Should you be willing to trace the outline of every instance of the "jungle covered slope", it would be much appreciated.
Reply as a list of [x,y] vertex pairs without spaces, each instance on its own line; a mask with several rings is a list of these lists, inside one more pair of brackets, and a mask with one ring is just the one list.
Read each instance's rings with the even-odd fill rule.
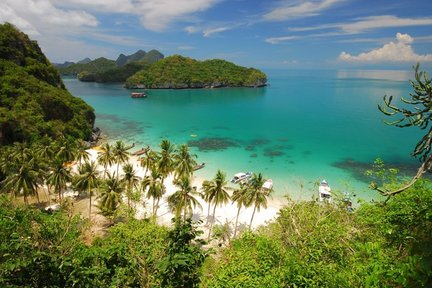
[[166,58],[155,63],[148,68],[139,72],[127,79],[125,86],[129,88],[173,89],[192,88],[207,88],[230,87],[260,87],[266,85],[267,79],[265,74],[259,70],[252,68],[241,67],[227,61],[214,59],[214,60],[199,61],[178,55],[174,55]]
[[57,71],[50,63],[44,55],[36,42],[29,39],[27,35],[17,30],[13,25],[7,23],[0,26],[0,145],[6,145],[15,142],[31,142],[45,136],[56,138],[60,136],[85,139],[90,135],[95,119],[94,109],[80,99],[73,96],[67,91]]

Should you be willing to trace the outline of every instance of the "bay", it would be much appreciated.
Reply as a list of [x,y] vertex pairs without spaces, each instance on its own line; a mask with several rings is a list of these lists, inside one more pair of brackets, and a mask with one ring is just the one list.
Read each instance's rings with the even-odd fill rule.
[[198,162],[205,162],[207,167],[196,172],[196,176],[203,179],[212,179],[219,168],[229,176],[241,171],[262,172],[266,178],[273,179],[276,196],[288,195],[295,199],[309,199],[315,195],[317,180],[326,179],[334,190],[351,192],[366,200],[374,198],[377,194],[368,188],[369,179],[364,176],[364,170],[368,169],[378,156],[386,162],[413,169],[419,164],[410,154],[422,133],[416,128],[401,129],[384,124],[383,120],[388,119],[376,109],[384,95],[392,95],[397,99],[408,96],[411,89],[408,79],[414,77],[410,71],[388,71],[342,70],[338,71],[316,70],[268,70],[269,86],[262,88],[242,88],[167,90],[147,90],[148,99],[131,99],[129,90],[123,88],[121,84],[105,84],[81,82],[72,78],[63,78],[68,90],[75,96],[80,97],[95,108],[97,118],[96,123],[109,137],[110,141],[122,140],[128,143],[135,143],[137,148],[149,146],[157,150],[161,139],[168,139],[177,145],[189,144],[193,152],[198,155]]

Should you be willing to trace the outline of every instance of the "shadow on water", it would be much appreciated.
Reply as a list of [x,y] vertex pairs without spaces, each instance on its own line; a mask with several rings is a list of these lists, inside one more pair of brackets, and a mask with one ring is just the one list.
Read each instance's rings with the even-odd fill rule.
[[233,147],[237,147],[240,145],[235,140],[230,138],[224,137],[206,137],[199,139],[195,140],[191,140],[187,142],[187,145],[191,147],[195,147],[204,152],[209,151],[219,151],[227,149]]

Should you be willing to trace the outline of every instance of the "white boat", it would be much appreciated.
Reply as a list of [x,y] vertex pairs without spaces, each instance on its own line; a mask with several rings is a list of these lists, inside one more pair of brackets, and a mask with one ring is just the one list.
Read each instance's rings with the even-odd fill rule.
[[319,193],[319,201],[321,202],[328,201],[326,202],[331,202],[332,198],[331,193],[331,189],[329,185],[326,180],[322,180],[319,185],[318,191]]
[[252,177],[252,173],[250,172],[245,172],[247,173],[242,172],[238,172],[240,173],[235,174],[233,178],[231,179],[231,183],[237,183],[242,182],[248,180]]
[[272,179],[269,179],[265,181],[262,187],[263,189],[267,190],[271,190],[273,187],[273,183]]

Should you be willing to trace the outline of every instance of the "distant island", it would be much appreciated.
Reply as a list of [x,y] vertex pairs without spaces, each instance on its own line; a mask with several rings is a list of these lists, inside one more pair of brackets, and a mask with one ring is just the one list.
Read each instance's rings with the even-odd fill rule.
[[266,85],[267,81],[266,74],[259,70],[254,68],[248,68],[239,66],[227,61],[215,59],[213,60],[200,61],[190,58],[178,55],[174,55],[156,62],[148,67],[148,68],[138,72],[126,80],[125,87],[132,89],[140,88],[157,89],[174,89],[197,88],[243,87],[261,87]]
[[156,50],[152,50],[148,52],[140,50],[135,53],[127,56],[121,53],[116,60],[111,60],[103,57],[92,60],[88,58],[82,60],[76,63],[70,62],[55,65],[62,76],[76,76],[80,81],[104,83],[125,83],[125,87],[129,89],[170,89],[201,88],[242,87],[260,87],[265,86],[267,82],[267,75],[258,69],[239,66],[227,61],[217,59],[201,61],[179,55],[175,55],[165,58],[163,54]]
[[152,50],[148,52],[139,49],[137,52],[127,56],[121,53],[116,60],[112,60],[102,57],[93,60],[86,58],[76,63],[70,62],[66,62],[62,64],[54,64],[62,76],[76,76],[80,81],[91,82],[106,83],[125,82],[127,78],[133,75],[137,72],[147,68],[150,65],[165,57],[163,54],[156,50]]

